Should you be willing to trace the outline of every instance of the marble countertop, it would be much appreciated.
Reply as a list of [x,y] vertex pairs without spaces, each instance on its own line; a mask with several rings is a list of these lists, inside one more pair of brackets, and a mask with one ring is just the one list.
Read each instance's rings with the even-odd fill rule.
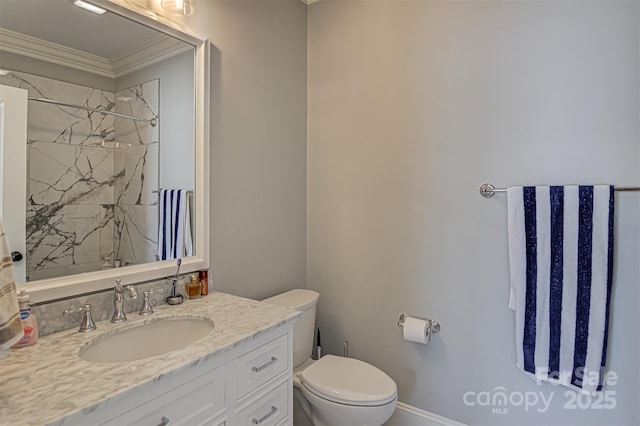
[[[43,425],[99,403],[120,393],[161,376],[187,368],[201,361],[229,350],[268,331],[286,324],[299,317],[301,312],[218,292],[212,292],[208,296],[194,300],[186,300],[183,304],[174,306],[164,305],[155,307],[152,315],[145,317],[134,314],[128,314],[129,321],[119,324],[103,321],[97,323],[97,330],[89,333],[79,333],[76,328],[42,337],[35,346],[10,351],[8,356],[0,360],[0,425]],[[78,350],[104,333],[112,333],[122,328],[127,328],[163,318],[186,316],[205,316],[215,322],[214,330],[203,339],[180,350],[136,361],[106,364],[89,362],[78,357]]]

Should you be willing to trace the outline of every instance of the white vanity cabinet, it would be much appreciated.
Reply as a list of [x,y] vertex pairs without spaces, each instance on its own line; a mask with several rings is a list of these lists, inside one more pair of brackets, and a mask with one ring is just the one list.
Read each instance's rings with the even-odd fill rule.
[[[239,344],[234,348],[221,353],[203,357],[188,369],[179,368],[107,399],[99,403],[52,423],[54,425],[140,425],[145,426],[170,425],[248,425],[278,426],[292,424],[292,369],[291,322]],[[131,383],[122,383],[122,387],[131,387]],[[153,364],[153,357],[145,361]]]
[[114,403],[104,414],[107,418],[103,420],[98,418],[92,419],[90,415],[84,417],[85,424],[156,426],[161,424],[182,425],[201,425],[210,424],[214,419],[223,414],[226,406],[225,384],[226,366],[222,365],[212,369],[204,368],[195,368],[197,375],[186,380],[182,378],[176,378],[171,382],[157,387],[155,394],[151,399],[143,393],[137,399],[136,390],[126,392],[132,394],[126,400],[138,399],[135,404],[124,404],[120,407]]

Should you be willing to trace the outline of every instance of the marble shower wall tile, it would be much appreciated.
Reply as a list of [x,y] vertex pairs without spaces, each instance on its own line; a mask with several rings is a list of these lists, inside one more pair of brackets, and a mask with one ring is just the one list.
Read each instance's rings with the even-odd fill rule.
[[64,275],[72,270],[76,273],[85,272],[84,267],[73,268],[74,265],[83,265],[100,262],[100,245],[102,208],[98,205],[70,205],[52,204],[48,205],[32,206],[27,212],[27,260],[29,279],[40,279]]
[[91,147],[34,141],[29,144],[28,154],[29,158],[28,172],[29,180],[29,204],[34,205],[42,205],[59,203],[67,205],[74,204],[112,204],[114,199],[114,185],[119,175],[114,175],[114,155],[113,150]]
[[159,187],[158,172],[158,143],[134,145],[129,148],[121,150],[115,150],[114,161],[114,166],[119,172],[118,178],[115,183],[114,191],[115,197],[115,203],[119,205],[157,205],[158,201],[158,194],[152,191]]
[[46,269],[30,271],[28,278],[29,281],[45,279],[91,272],[100,270],[103,263],[103,260],[99,261],[58,267],[50,267]]
[[158,217],[157,206],[114,205],[115,236],[114,241],[115,256],[123,261],[134,264],[152,262],[156,261],[157,248],[158,222]]
[[[159,79],[150,81],[115,93],[116,102],[114,109],[117,112],[131,115],[142,118],[150,119],[159,117]],[[159,135],[159,126],[154,127],[147,123],[139,121],[124,119],[116,117],[116,127],[118,139],[135,145],[144,144],[157,143]]]
[[[116,117],[115,124],[115,130],[116,140],[131,144],[130,148],[126,150],[118,150],[115,159],[116,168],[124,170],[124,174],[117,183],[115,192],[116,204],[123,205],[151,205],[157,203],[157,194],[152,192],[159,186],[158,155],[159,126],[152,126],[148,123]],[[115,111],[146,119],[159,118],[159,80],[156,79],[115,93]]]
[[101,205],[100,224],[100,240],[99,255],[101,262],[100,266],[92,270],[99,270],[105,262],[104,261],[107,257],[113,261],[115,257],[114,240],[115,231],[114,210],[114,204],[106,204]]
[[[113,152],[96,147],[103,136],[113,133],[115,122],[113,117],[80,109],[58,106],[31,101],[28,106],[27,153],[28,162],[27,215],[27,272],[29,280],[48,278],[97,270],[102,263],[103,253],[113,253],[113,226],[104,228],[101,204],[113,204],[115,180]],[[27,89],[30,96],[44,98],[101,109],[110,110],[114,109],[114,93],[20,72],[12,72],[1,82],[10,85]]]
[[[33,101],[29,103],[28,124],[28,140],[63,144],[82,145],[94,145],[100,142],[100,132],[113,132],[114,122],[114,117],[79,109],[52,105]],[[114,93],[25,73],[13,71],[9,74],[0,78],[0,84],[26,89],[31,97],[46,98],[68,103],[87,106],[93,108],[108,110],[114,110]]]
[[[155,255],[157,251],[157,212],[158,194],[154,192],[159,186],[158,158],[159,152],[158,138],[159,134],[159,126],[154,127],[144,122],[116,118],[115,125],[116,140],[132,144],[127,150],[116,150],[114,161],[116,169],[123,171],[115,185],[115,214],[116,232],[114,238],[115,256],[123,261],[136,264],[155,261]],[[153,80],[116,93],[115,111],[148,119],[159,117],[159,80]]]
[[[29,280],[41,279],[99,270],[105,257],[118,258],[131,263],[140,263],[155,260],[157,225],[157,195],[151,191],[158,188],[158,128],[146,123],[104,115],[79,109],[58,106],[30,101],[29,106],[27,135],[28,139],[27,240],[27,272]],[[5,76],[0,76],[0,83],[28,90],[29,96],[45,98],[148,118],[158,117],[159,105],[159,79],[116,93],[109,92],[29,74],[13,71]],[[133,145],[130,149],[108,149],[98,146],[102,139],[127,142]],[[116,204],[121,204],[127,208],[117,210]],[[134,205],[146,209],[131,209]]]

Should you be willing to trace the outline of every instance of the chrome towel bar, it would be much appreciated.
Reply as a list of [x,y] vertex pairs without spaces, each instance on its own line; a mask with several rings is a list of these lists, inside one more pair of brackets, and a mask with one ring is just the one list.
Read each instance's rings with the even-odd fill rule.
[[[489,183],[485,183],[480,186],[479,191],[481,196],[488,198],[492,197],[495,193],[499,193],[506,192],[508,188],[497,188],[493,185]],[[640,191],[640,187],[615,187],[614,190],[617,191]]]

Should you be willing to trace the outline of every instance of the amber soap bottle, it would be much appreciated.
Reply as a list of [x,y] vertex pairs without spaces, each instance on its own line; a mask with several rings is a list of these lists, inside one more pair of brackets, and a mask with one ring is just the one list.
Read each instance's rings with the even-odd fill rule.
[[201,297],[201,284],[197,274],[191,274],[190,281],[185,284],[185,288],[187,295],[188,299],[195,299]]

